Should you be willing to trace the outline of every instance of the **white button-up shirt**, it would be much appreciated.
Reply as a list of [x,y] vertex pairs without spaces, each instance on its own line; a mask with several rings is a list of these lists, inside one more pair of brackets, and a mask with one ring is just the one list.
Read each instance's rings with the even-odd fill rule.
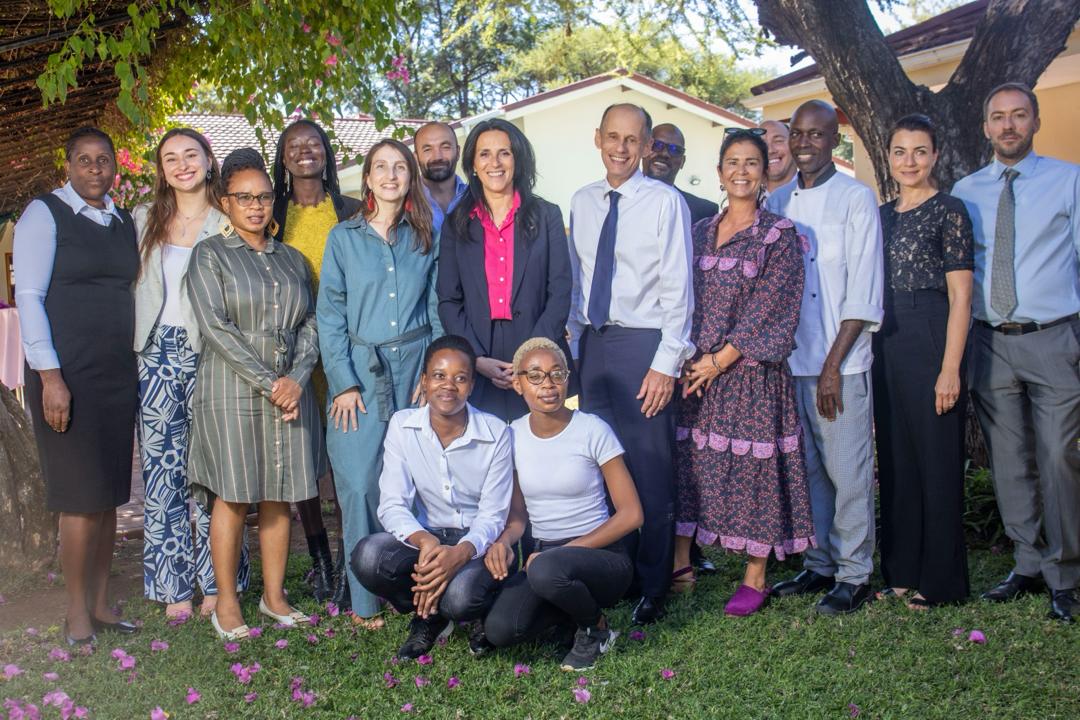
[[865,327],[841,365],[841,375],[851,375],[868,371],[872,365],[871,333],[879,328],[884,315],[883,304],[884,269],[882,235],[879,210],[874,192],[866,185],[837,171],[824,182],[812,188],[803,188],[795,181],[779,188],[767,199],[766,208],[793,221],[810,246],[804,254],[805,281],[800,320],[796,333],[796,347],[789,358],[790,371],[796,376],[819,376],[843,320],[862,320]]
[[608,193],[614,189],[620,194],[609,324],[630,328],[660,329],[661,339],[650,368],[670,376],[679,376],[684,360],[692,356],[691,329],[693,310],[692,272],[692,247],[689,210],[684,199],[677,189],[645,176],[639,171],[616,189],[604,179],[587,185],[576,192],[571,201],[570,232],[569,240],[573,282],[572,301],[568,324],[572,354],[578,357],[578,343],[588,320],[587,311],[601,229],[609,209]]
[[471,542],[478,556],[482,555],[505,527],[513,486],[512,435],[506,423],[469,405],[467,426],[464,434],[444,448],[431,425],[428,407],[401,410],[391,417],[384,445],[383,467],[379,482],[380,500],[377,515],[385,530],[404,543],[414,533],[427,529],[468,529],[460,542]]

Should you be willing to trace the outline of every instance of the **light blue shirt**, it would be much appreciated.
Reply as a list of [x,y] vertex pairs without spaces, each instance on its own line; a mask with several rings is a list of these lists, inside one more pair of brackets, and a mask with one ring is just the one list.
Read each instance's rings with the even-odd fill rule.
[[404,543],[414,533],[427,529],[464,529],[468,531],[459,542],[471,542],[478,556],[482,556],[503,530],[507,519],[513,487],[513,464],[511,430],[507,424],[498,418],[467,405],[468,423],[463,435],[444,448],[431,425],[429,406],[400,410],[391,417],[384,444],[383,467],[379,481],[380,497],[377,515],[385,530]]
[[975,238],[973,317],[997,325],[1006,322],[1031,322],[1046,323],[1080,312],[1080,166],[1031,152],[1013,167],[1019,174],[1013,182],[1016,209],[1014,259],[1017,306],[1010,318],[1002,318],[990,305],[991,280],[998,202],[1004,186],[1003,172],[1008,166],[996,158],[987,166],[958,181],[951,193],[964,202],[971,216]]
[[429,203],[432,213],[433,225],[435,232],[440,232],[443,224],[446,218],[456,207],[467,193],[469,189],[469,185],[459,177],[455,175],[455,194],[445,211],[443,211],[440,205],[434,199],[426,184],[423,184],[423,191]]
[[[60,369],[60,363],[52,340],[51,327],[45,308],[45,301],[51,281],[57,244],[55,221],[47,205],[38,199],[29,203],[15,227],[13,257],[16,290],[15,297],[18,309],[23,346],[28,365],[35,370]],[[113,217],[123,221],[109,195],[104,197],[104,210],[91,206],[76,192],[69,182],[52,192],[78,215],[82,215],[104,227],[108,227]]]

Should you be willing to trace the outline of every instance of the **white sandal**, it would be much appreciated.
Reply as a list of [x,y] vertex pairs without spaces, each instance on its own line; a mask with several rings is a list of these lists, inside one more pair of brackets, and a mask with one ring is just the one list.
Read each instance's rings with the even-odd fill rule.
[[263,614],[271,618],[281,625],[288,627],[296,627],[301,623],[309,621],[310,616],[300,612],[290,606],[290,612],[286,615],[280,615],[272,612],[266,604],[264,597],[260,597],[259,611]]
[[249,628],[245,623],[230,631],[224,630],[219,623],[215,610],[210,616],[212,626],[222,640],[229,641],[234,641],[249,638]]

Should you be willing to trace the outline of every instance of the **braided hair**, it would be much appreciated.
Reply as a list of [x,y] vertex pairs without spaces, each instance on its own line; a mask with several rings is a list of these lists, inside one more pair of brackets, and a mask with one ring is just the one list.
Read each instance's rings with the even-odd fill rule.
[[221,174],[223,187],[227,190],[232,176],[240,171],[252,169],[260,171],[266,174],[265,162],[261,154],[256,149],[245,147],[231,151],[222,164]]

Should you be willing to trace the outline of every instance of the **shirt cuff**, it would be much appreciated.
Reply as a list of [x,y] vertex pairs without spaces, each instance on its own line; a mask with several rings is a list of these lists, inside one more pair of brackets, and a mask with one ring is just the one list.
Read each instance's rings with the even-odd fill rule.
[[865,324],[865,330],[869,332],[875,332],[879,330],[884,316],[884,310],[879,306],[850,303],[844,303],[840,309],[840,322],[848,320],[862,320]]
[[42,371],[54,369],[58,369],[61,367],[58,356],[54,348],[49,348],[45,349],[39,349],[26,353],[26,360],[31,369],[37,371]]
[[655,354],[651,364],[650,369],[671,377],[678,378],[680,375],[683,362],[683,358],[682,354],[674,356],[660,348]]
[[410,522],[402,519],[401,525],[389,526],[385,529],[392,534],[397,539],[403,543],[408,543],[408,538],[418,532],[428,530],[410,516]]
[[331,401],[343,392],[353,387],[361,388],[361,383],[348,362],[331,367],[327,367],[324,363],[324,371],[328,381],[329,397]]
[[459,540],[457,544],[465,542],[470,542],[475,547],[475,553],[472,559],[483,557],[491,542],[485,539],[480,532],[470,531]]

